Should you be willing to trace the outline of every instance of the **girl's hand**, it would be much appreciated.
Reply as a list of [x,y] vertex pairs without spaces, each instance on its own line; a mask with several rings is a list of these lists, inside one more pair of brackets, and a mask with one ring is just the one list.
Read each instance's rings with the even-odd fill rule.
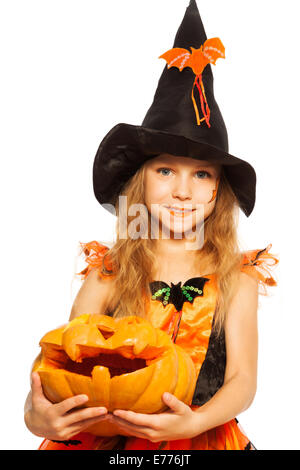
[[73,408],[82,405],[88,401],[87,395],[79,395],[66,399],[59,403],[53,404],[47,399],[43,393],[40,377],[36,371],[31,374],[32,383],[31,386],[31,399],[29,403],[29,407],[24,416],[25,424],[32,433],[38,436],[53,440],[68,440],[74,435],[82,431],[94,423],[107,419],[107,409],[103,407],[99,408],[95,407],[91,407],[78,410],[73,410]]
[[173,395],[165,392],[162,396],[163,401],[169,406],[170,410],[159,414],[144,414],[123,410],[115,410],[112,415],[107,418],[114,421],[126,435],[134,436],[155,442],[191,438],[201,433],[200,428],[200,418],[199,413],[192,411],[190,407],[178,399]]

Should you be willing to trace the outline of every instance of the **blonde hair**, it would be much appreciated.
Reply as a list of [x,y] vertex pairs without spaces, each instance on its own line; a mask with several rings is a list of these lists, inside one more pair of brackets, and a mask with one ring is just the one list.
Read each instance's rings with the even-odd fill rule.
[[[198,254],[201,259],[201,266],[213,266],[217,281],[218,293],[215,315],[214,327],[217,334],[221,333],[224,324],[225,316],[238,284],[242,254],[239,246],[237,233],[239,209],[238,201],[226,177],[223,166],[214,210],[204,222],[204,243]],[[148,308],[151,294],[149,284],[153,280],[151,275],[153,267],[157,262],[153,249],[153,241],[148,232],[148,237],[135,239],[128,237],[121,239],[119,235],[119,207],[117,201],[116,208],[117,221],[116,228],[116,242],[106,253],[113,265],[115,278],[111,308],[114,317],[128,316],[133,314],[144,317]],[[145,165],[143,165],[126,184],[120,195],[127,196],[127,204],[129,208],[133,204],[145,204],[144,197],[144,183]],[[150,232],[150,220],[151,214],[148,213],[148,227]],[[128,226],[134,217],[128,216]]]

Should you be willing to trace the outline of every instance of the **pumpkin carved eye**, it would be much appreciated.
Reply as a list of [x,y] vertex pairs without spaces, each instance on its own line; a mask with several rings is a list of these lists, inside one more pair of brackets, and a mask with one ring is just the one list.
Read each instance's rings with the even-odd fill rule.
[[114,333],[115,332],[108,329],[103,328],[105,327],[98,327],[98,329],[105,339],[107,339],[111,337]]
[[[103,315],[92,315],[84,314],[65,325],[44,335],[40,342],[42,353],[40,358],[35,363],[32,369],[39,372],[45,396],[52,402],[56,403],[78,394],[87,394],[90,400],[83,406],[104,406],[111,412],[116,409],[126,409],[141,413],[160,413],[168,408],[161,398],[163,393],[168,391],[187,404],[191,403],[196,383],[196,374],[194,364],[186,352],[172,341],[166,332],[153,327],[151,323],[139,317],[133,316],[116,319]],[[101,436],[110,436],[121,433],[114,424],[103,421],[89,427],[85,431]]]

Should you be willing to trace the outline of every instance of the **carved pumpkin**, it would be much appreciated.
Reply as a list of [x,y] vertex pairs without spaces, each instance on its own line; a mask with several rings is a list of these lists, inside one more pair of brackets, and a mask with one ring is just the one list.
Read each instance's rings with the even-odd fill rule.
[[[196,382],[196,374],[193,362],[186,352],[174,343],[165,331],[153,327],[151,323],[137,316],[132,316],[116,319],[103,315],[94,315],[84,314],[65,325],[49,332],[41,339],[40,344],[42,351],[40,356],[33,365],[33,369],[39,373],[45,395],[53,404],[78,394],[86,394],[90,400],[83,406],[105,406],[111,412],[116,409],[125,409],[143,413],[158,413],[168,409],[161,398],[163,393],[168,391],[187,404],[191,403]],[[88,427],[87,432],[102,436],[111,436],[119,433],[111,423],[101,422]]]

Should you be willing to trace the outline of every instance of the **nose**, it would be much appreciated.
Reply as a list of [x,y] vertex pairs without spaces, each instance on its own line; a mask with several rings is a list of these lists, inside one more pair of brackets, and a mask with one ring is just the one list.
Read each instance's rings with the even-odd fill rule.
[[188,200],[192,199],[192,195],[191,188],[189,182],[188,177],[184,175],[180,176],[177,176],[174,181],[173,184],[172,193],[172,197],[175,199],[185,200],[188,199]]

